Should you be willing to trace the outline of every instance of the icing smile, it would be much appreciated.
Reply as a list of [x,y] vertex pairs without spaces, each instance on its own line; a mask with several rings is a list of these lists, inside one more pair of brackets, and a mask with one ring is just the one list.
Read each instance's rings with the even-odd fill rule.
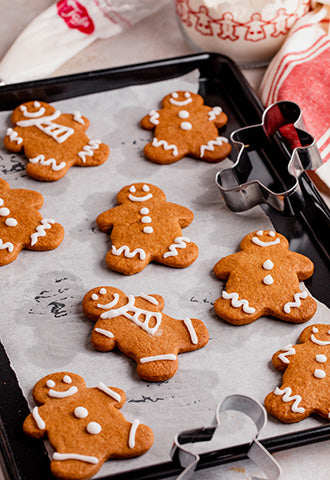
[[73,395],[78,392],[78,388],[75,386],[73,386],[68,389],[69,390],[63,391],[59,391],[52,389],[49,390],[48,394],[50,397],[57,398],[64,398]]
[[190,104],[192,101],[191,95],[189,92],[185,92],[185,94],[184,95],[186,99],[184,100],[178,100],[179,95],[177,92],[173,92],[169,100],[171,104],[178,106],[184,106]]
[[[330,345],[330,341],[324,341],[320,340],[315,337],[314,333],[317,333],[319,331],[317,327],[313,327],[313,332],[310,337],[312,342],[318,345],[323,346]],[[328,335],[330,335],[330,329],[328,332]]]
[[[256,234],[257,236],[252,237],[252,242],[257,245],[263,247],[265,247],[279,244],[280,242],[280,238],[276,238],[275,240],[265,241],[263,241],[259,238],[257,238],[261,236],[265,233],[262,231],[257,231]],[[269,231],[268,236],[274,238],[276,234],[272,231]]]
[[128,198],[132,201],[138,202],[142,202],[148,200],[154,196],[150,193],[141,197],[138,197],[131,194],[128,195]]

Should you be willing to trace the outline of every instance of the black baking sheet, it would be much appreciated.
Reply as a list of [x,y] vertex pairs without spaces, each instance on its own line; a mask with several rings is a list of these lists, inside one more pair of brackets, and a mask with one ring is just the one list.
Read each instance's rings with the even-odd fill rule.
[[[249,125],[260,123],[263,107],[235,64],[226,57],[212,54],[196,55],[130,66],[85,73],[1,87],[0,92],[0,110],[11,110],[24,101],[39,99],[51,102],[67,98],[174,78],[196,69],[200,70],[199,91],[208,105],[221,104],[229,116],[227,132]],[[22,424],[29,411],[26,401],[20,390],[15,374],[11,368],[5,350],[1,346],[0,353],[0,417],[1,452],[9,478],[31,480],[52,478],[50,473],[48,456],[43,446],[43,442],[36,442],[24,436],[22,432]],[[294,216],[286,217],[265,207],[277,231],[289,238],[291,249],[304,254],[311,258],[315,265],[315,275],[305,283],[315,297],[330,307],[330,294],[329,287],[330,273],[329,262],[330,246],[327,240],[330,236],[329,211],[308,176],[304,174],[301,184],[306,202],[305,208]],[[272,452],[330,438],[330,425],[265,439],[261,442]],[[177,464],[168,462],[149,467],[106,477],[113,479],[155,479],[177,474],[182,470]],[[245,458],[249,445],[246,444],[202,454],[199,469]],[[268,172],[267,166],[259,165],[256,175],[267,178]],[[274,180],[285,190],[281,177]],[[233,151],[231,158],[235,160],[237,152]]]

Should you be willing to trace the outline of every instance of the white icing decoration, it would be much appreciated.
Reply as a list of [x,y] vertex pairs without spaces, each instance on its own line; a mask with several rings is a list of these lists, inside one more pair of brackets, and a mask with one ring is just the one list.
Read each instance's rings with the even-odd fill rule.
[[97,294],[93,293],[95,294],[92,294],[92,298],[91,296],[92,300],[98,300],[98,298],[99,298]]
[[40,102],[36,101],[34,101],[34,107],[36,108],[40,108],[41,105]]
[[32,118],[28,120],[24,120],[17,122],[17,125],[21,127],[26,127],[35,126],[40,130],[47,135],[51,137],[58,143],[62,143],[75,133],[74,129],[66,126],[54,123],[53,120],[56,120],[61,114],[61,112],[57,110],[52,115],[46,116],[42,116],[39,118]]
[[256,232],[256,235],[261,236],[263,235],[263,231],[261,230],[260,230]]
[[128,445],[131,449],[135,447],[135,438],[137,429],[140,423],[138,419],[137,419],[132,423],[129,435],[129,438]]
[[212,121],[216,119],[216,116],[220,115],[222,111],[222,108],[218,106],[215,106],[209,113],[208,111],[209,121]]
[[268,270],[272,270],[274,266],[273,262],[269,259],[265,261],[262,266],[264,268],[262,269]]
[[107,293],[107,292],[105,288],[101,288],[99,291],[99,294],[103,295]]
[[159,116],[160,116],[158,112],[154,110],[151,110],[149,113],[150,118],[149,119],[150,123],[155,124],[153,125],[158,125],[159,123]]
[[315,369],[313,374],[316,378],[321,379],[325,377],[326,376],[326,372],[324,370],[320,369]]
[[192,124],[189,122],[181,122],[180,127],[183,130],[188,131],[186,130],[191,130],[192,128]]
[[159,140],[155,137],[154,137],[152,142],[152,146],[157,147],[161,147],[161,145],[164,149],[165,150],[172,150],[173,152],[173,156],[177,156],[178,154],[178,149],[176,145],[172,144],[168,144],[168,142],[164,140]]
[[143,216],[140,221],[143,223],[151,223],[152,220],[150,216]]
[[4,201],[1,197],[0,199],[0,205],[1,207],[4,203]]
[[140,297],[155,305],[159,305],[159,303],[156,298],[153,297],[149,295],[142,293],[140,293],[139,296]]
[[80,406],[75,408],[74,413],[75,417],[79,418],[80,419],[85,418],[87,417],[89,412],[88,411],[85,407]]
[[299,292],[295,294],[294,295],[294,302],[287,302],[284,306],[283,308],[285,313],[289,314],[291,310],[292,306],[293,307],[299,308],[301,305],[300,298],[304,299],[308,296],[307,291],[302,291],[304,292]]
[[[180,96],[176,93],[178,92],[173,92],[169,100],[170,103],[176,106],[184,106],[190,104],[192,101],[192,99],[189,93],[189,92],[185,92],[185,95],[186,99],[187,100],[181,100],[183,101],[175,100]],[[187,94],[189,94],[189,97],[187,96],[186,95]]]
[[327,360],[327,356],[323,354],[318,354],[317,356],[316,354],[315,360],[319,363],[325,363]]
[[[110,309],[99,316],[103,319],[109,319],[117,317],[122,315],[126,318],[131,321],[153,336],[157,331],[161,323],[162,315],[160,312],[156,312],[145,310],[136,306],[135,303],[135,298],[133,295],[129,295],[127,304],[123,306],[116,309]],[[151,320],[155,320],[156,324],[152,327],[148,326]],[[98,307],[106,309],[108,306],[102,306],[98,303]]]
[[16,219],[12,218],[7,218],[5,222],[6,225],[10,227],[13,227],[17,226],[18,223]]
[[280,238],[277,238],[273,241],[265,242],[256,237],[252,237],[252,242],[257,245],[262,247],[266,247],[279,244],[280,242]]
[[255,308],[249,306],[249,304],[248,300],[242,299],[243,300],[238,300],[239,297],[237,293],[228,293],[224,290],[223,292],[222,290],[222,297],[225,299],[230,299],[231,301],[231,305],[235,308],[239,308],[242,306],[244,312],[250,314],[254,313],[255,312]]
[[131,193],[135,193],[136,191],[136,189],[134,185],[130,186],[129,190]]
[[110,309],[117,304],[119,299],[119,295],[118,293],[114,293],[113,297],[115,298],[110,302],[107,304],[97,304],[98,309],[99,308],[106,309]]
[[9,135],[10,141],[14,141],[19,145],[23,142],[23,138],[19,136],[18,135],[17,131],[13,130],[12,128],[8,128],[6,133],[8,137]]
[[144,207],[140,210],[140,214],[144,215],[148,215],[146,214],[150,213],[150,210],[146,207]]
[[316,344],[322,346],[330,345],[330,341],[323,341],[316,338],[312,332],[311,337],[311,341]]
[[80,112],[78,111],[77,111],[73,113],[73,117],[74,121],[76,121],[78,123],[83,124],[85,123],[82,117]]
[[77,460],[82,461],[87,463],[96,464],[99,462],[98,458],[93,456],[89,456],[73,453],[61,453],[55,452],[53,455],[52,459],[55,461],[70,460]]
[[318,333],[319,331],[320,330],[316,327],[313,327],[312,329],[313,333]]
[[144,184],[142,188],[143,191],[145,192],[149,192],[150,191],[150,187],[148,185]]
[[140,260],[144,260],[146,258],[146,254],[144,250],[141,248],[137,248],[133,251],[131,252],[129,247],[125,245],[117,249],[113,244],[111,253],[114,255],[119,256],[123,252],[124,252],[124,256],[128,258],[132,258],[136,255],[139,254],[139,256]]
[[188,111],[184,110],[181,110],[180,112],[179,110],[178,117],[182,119],[186,119],[189,118],[190,115]]
[[186,91],[184,95],[186,98],[190,98],[191,96],[190,92]]
[[46,382],[47,387],[52,388],[56,385],[54,381],[50,379]]
[[99,423],[95,422],[91,422],[87,425],[86,429],[88,433],[94,435],[99,434],[102,430],[101,426]]
[[46,235],[46,229],[50,229],[51,228],[51,224],[55,224],[55,220],[43,218],[41,221],[41,225],[36,226],[36,232],[32,234],[31,235],[31,246],[35,245],[37,242],[39,237],[42,237]]
[[96,332],[109,338],[114,338],[114,337],[113,333],[107,330],[99,328],[95,328],[95,330]]
[[273,284],[274,280],[272,276],[271,275],[267,275],[267,276],[263,278],[263,282],[265,285],[269,285],[268,286]]
[[141,202],[146,201],[153,197],[153,194],[151,193],[148,194],[141,197],[134,196],[130,194],[129,193],[128,197],[131,201],[136,202]]
[[70,376],[69,375],[65,375],[63,378],[63,382],[67,384],[71,384],[72,382],[72,380]]
[[65,398],[73,395],[77,393],[78,392],[78,388],[75,386],[73,386],[68,389],[69,390],[63,391],[58,391],[51,389],[49,390],[48,395],[53,398]]
[[195,330],[192,324],[191,319],[187,318],[186,317],[183,321],[189,333],[192,344],[194,344],[194,345],[198,344],[198,338]]
[[20,109],[23,113],[23,116],[29,118],[37,118],[42,116],[45,112],[46,111],[44,107],[38,108],[40,107],[40,103],[38,107],[34,104],[35,107],[40,109],[39,110],[35,112],[32,112],[28,111],[26,106],[21,104]]
[[97,386],[97,388],[118,402],[122,401],[121,400],[121,397],[119,393],[116,392],[107,386],[102,382],[98,382],[100,383]]
[[176,237],[174,240],[175,243],[170,245],[168,248],[169,251],[163,254],[163,258],[166,258],[172,256],[177,256],[178,254],[177,248],[183,249],[186,248],[188,242],[189,243],[190,243],[190,239],[186,237],[180,236],[181,237]]
[[269,231],[268,235],[271,237],[275,237],[275,232],[273,231]]
[[90,140],[88,143],[88,145],[85,145],[82,150],[83,151],[78,152],[77,156],[78,155],[82,160],[84,164],[86,161],[86,157],[90,157],[94,155],[94,151],[98,149],[101,142],[100,140]]
[[9,242],[3,243],[3,241],[4,240],[0,239],[0,250],[7,249],[10,253],[13,252],[14,247],[13,243]]
[[0,216],[8,216],[10,214],[10,210],[8,208],[4,207],[0,208]]
[[279,354],[278,357],[283,363],[288,364],[290,363],[289,358],[288,360],[287,356],[295,355],[296,352],[292,345],[293,344],[290,344],[286,346],[281,350],[284,353]]
[[282,401],[286,403],[294,400],[294,402],[292,406],[291,405],[291,410],[295,413],[304,413],[305,411],[304,407],[299,407],[300,402],[302,401],[302,397],[299,395],[295,395],[291,396],[292,390],[289,386],[281,390],[280,388],[276,387],[274,394],[278,396],[282,396]]
[[44,166],[48,166],[50,165],[52,170],[54,171],[58,171],[62,169],[66,166],[66,162],[63,161],[59,164],[57,164],[56,160],[53,158],[46,160],[44,155],[40,154],[40,155],[30,159],[29,160],[30,163],[35,164],[39,163]]
[[172,354],[165,354],[163,355],[158,355],[146,357],[140,359],[140,363],[144,364],[145,363],[153,362],[154,361],[161,361],[166,360],[173,361],[177,359],[176,355]]
[[153,233],[153,228],[149,226],[143,228],[143,233],[144,233],[148,234]]
[[228,143],[228,139],[227,138],[218,136],[215,140],[210,140],[206,145],[202,145],[200,148],[200,158],[202,158],[204,156],[205,150],[212,151],[214,151],[215,148],[214,147],[215,145],[220,146],[225,142],[226,143]]
[[32,411],[32,415],[37,425],[40,430],[44,430],[46,426],[45,422],[44,421],[41,417],[38,411],[38,407],[36,405]]

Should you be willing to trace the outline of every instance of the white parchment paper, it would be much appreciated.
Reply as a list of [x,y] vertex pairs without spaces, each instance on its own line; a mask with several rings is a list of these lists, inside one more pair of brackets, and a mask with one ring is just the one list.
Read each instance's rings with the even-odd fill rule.
[[[38,182],[25,175],[25,156],[8,153],[0,147],[0,175],[9,182],[11,187],[37,190],[44,195],[43,217],[53,218],[65,227],[64,242],[55,251],[45,252],[22,251],[14,263],[0,268],[2,311],[0,322],[1,338],[30,406],[34,407],[31,391],[35,383],[48,373],[65,370],[80,374],[91,388],[101,381],[108,385],[123,388],[128,398],[121,412],[130,422],[136,418],[152,427],[155,435],[154,446],[144,456],[130,460],[106,462],[98,476],[114,473],[169,460],[169,454],[174,435],[182,430],[212,424],[216,405],[229,394],[237,393],[249,395],[262,402],[266,395],[281,383],[281,376],[270,364],[272,353],[289,343],[295,344],[300,332],[306,325],[296,325],[269,318],[262,318],[247,326],[237,327],[227,324],[215,315],[211,304],[221,295],[222,285],[211,271],[220,257],[236,252],[242,237],[251,231],[271,227],[270,221],[259,207],[238,215],[227,209],[213,180],[220,166],[186,158],[173,165],[156,165],[143,158],[143,147],[151,138],[151,133],[139,128],[139,120],[153,108],[159,108],[159,101],[169,92],[180,89],[198,90],[198,75],[194,72],[184,77],[157,83],[101,93],[54,103],[57,108],[68,113],[78,110],[90,119],[91,125],[87,133],[91,139],[100,139],[110,145],[111,153],[106,163],[96,168],[73,167],[62,180],[52,183]],[[195,317],[204,321],[210,332],[210,343],[200,351],[179,355],[179,372],[171,379],[163,383],[145,383],[136,376],[135,363],[118,352],[101,353],[92,348],[90,341],[93,324],[82,314],[81,301],[88,289],[101,285],[117,286],[127,294],[156,293],[165,297],[165,312],[174,318]],[[194,222],[182,232],[200,246],[200,253],[196,262],[187,269],[175,269],[151,263],[142,273],[127,277],[109,270],[104,258],[110,247],[110,238],[97,228],[95,221],[98,214],[116,205],[116,194],[124,185],[141,181],[152,183],[163,189],[168,200],[189,207],[195,214]],[[308,419],[297,425],[284,425],[271,417],[263,436],[271,436],[320,425],[321,419]],[[330,323],[329,309],[319,303],[317,313],[309,323]],[[10,112],[0,113],[0,138],[4,137],[10,122]],[[240,443],[240,437],[236,432],[235,442]],[[227,159],[221,166],[230,166]]]

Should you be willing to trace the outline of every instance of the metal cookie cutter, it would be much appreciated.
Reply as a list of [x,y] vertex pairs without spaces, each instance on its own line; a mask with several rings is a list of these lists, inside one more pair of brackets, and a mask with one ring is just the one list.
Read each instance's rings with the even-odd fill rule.
[[[179,463],[184,470],[180,474],[176,480],[187,480],[191,478],[198,465],[200,459],[200,455],[193,453],[183,445],[200,442],[211,441],[216,429],[220,427],[220,413],[229,410],[239,411],[252,419],[256,425],[257,431],[249,446],[246,455],[260,467],[266,475],[268,480],[275,480],[280,479],[282,472],[280,466],[272,456],[259,441],[258,437],[267,422],[267,415],[263,406],[255,400],[249,397],[241,395],[232,395],[227,397],[217,407],[216,412],[215,425],[210,427],[191,430],[182,432],[175,437],[171,453],[172,460]],[[257,476],[250,480],[260,480]]]
[[234,211],[242,211],[247,210],[258,204],[266,203],[280,212],[287,214],[292,214],[304,206],[304,196],[300,186],[299,179],[307,169],[314,169],[323,164],[314,138],[306,132],[300,108],[296,103],[288,101],[281,101],[271,105],[264,111],[261,124],[245,127],[234,131],[231,135],[232,142],[238,145],[240,149],[237,159],[232,167],[218,172],[216,176],[216,182],[228,207]]

